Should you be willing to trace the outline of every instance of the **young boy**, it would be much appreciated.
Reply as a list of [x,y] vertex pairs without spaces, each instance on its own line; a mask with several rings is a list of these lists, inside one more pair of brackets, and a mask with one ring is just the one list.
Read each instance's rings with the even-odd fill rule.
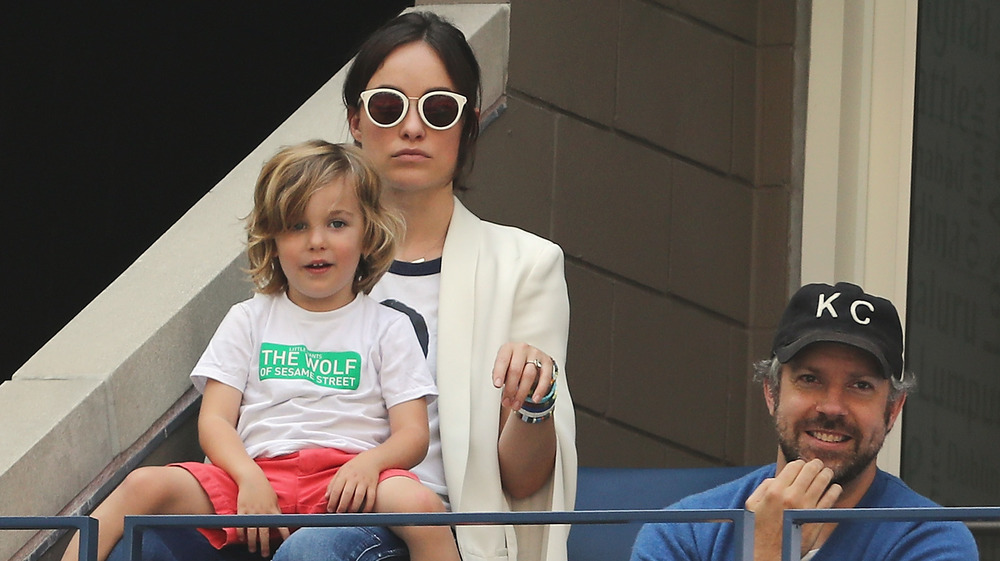
[[[200,443],[210,462],[138,468],[92,513],[100,522],[99,559],[104,561],[122,534],[125,514],[231,514],[444,511],[442,500],[407,471],[426,455],[429,436],[426,401],[437,393],[408,317],[365,296],[391,263],[402,222],[381,205],[379,176],[356,148],[313,140],[281,151],[264,166],[255,189],[254,208],[247,220],[249,270],[258,295],[231,308],[193,372],[192,381],[204,393],[198,424]],[[450,528],[409,526],[392,529],[406,542],[413,560],[460,560]],[[267,528],[201,529],[215,547],[245,542],[251,551],[270,556],[272,532]],[[76,537],[62,559],[76,560]],[[287,539],[290,530],[279,527],[278,534]]]

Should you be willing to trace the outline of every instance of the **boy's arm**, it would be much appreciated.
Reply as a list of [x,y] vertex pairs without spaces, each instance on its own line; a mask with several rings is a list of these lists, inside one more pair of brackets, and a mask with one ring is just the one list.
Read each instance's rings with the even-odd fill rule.
[[[205,387],[198,422],[199,440],[202,448],[211,462],[224,470],[231,476],[238,486],[237,514],[272,514],[281,512],[275,492],[261,469],[248,454],[236,429],[242,395],[239,390],[215,380],[208,380]],[[259,539],[261,554],[266,557],[270,555],[269,534],[268,528],[239,528],[238,533],[240,539],[246,540],[250,551],[255,553]],[[285,539],[290,535],[287,528],[278,528]]]
[[239,484],[241,480],[261,472],[259,468],[248,455],[243,443],[236,430],[240,405],[242,401],[242,393],[237,389],[217,381],[209,379],[206,383],[198,420],[199,442],[210,461],[223,469]]
[[388,409],[391,434],[382,444],[359,454],[340,468],[329,484],[327,494],[329,512],[372,512],[380,473],[391,468],[408,469],[418,464],[426,455],[429,442],[429,429],[426,400],[422,397],[400,403]]

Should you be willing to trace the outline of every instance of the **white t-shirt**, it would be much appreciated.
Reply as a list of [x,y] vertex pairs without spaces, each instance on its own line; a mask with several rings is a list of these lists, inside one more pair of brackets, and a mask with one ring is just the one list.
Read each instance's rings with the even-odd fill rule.
[[[400,310],[408,315],[426,356],[427,364],[436,381],[436,365],[441,258],[419,263],[394,262],[389,270],[370,292],[370,297],[386,305]],[[435,399],[428,399],[428,412],[430,427],[430,442],[427,455],[422,462],[411,470],[428,487],[437,493],[448,505],[448,499],[441,446],[438,403]]]
[[378,446],[390,436],[388,409],[397,404],[426,396],[438,395],[408,317],[361,294],[344,307],[328,312],[310,312],[293,304],[284,293],[277,295],[259,295],[233,306],[225,317],[191,375],[194,385],[202,392],[208,378],[236,388],[244,394],[236,427],[250,457],[273,457],[308,448],[334,448],[355,454]]

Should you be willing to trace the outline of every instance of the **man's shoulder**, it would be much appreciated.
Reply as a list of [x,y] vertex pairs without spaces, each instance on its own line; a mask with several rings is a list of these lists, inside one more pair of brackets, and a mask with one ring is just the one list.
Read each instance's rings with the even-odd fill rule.
[[[976,543],[967,526],[960,521],[915,521],[887,523],[872,521],[862,521],[856,524],[841,524],[845,528],[851,528],[849,539],[844,536],[847,541],[830,551],[838,550],[836,558],[840,558],[841,548],[861,548],[856,552],[859,556],[862,551],[868,551],[875,558],[914,559],[973,560],[978,558]],[[912,489],[899,478],[879,469],[869,491],[858,504],[857,508],[925,508],[940,507],[938,503]]]
[[[644,525],[637,538],[631,560],[642,561],[731,559],[733,537],[732,524],[709,524],[692,522],[688,524],[666,523],[652,523]],[[776,465],[770,464],[754,470],[738,478],[702,492],[691,495],[667,507],[676,510],[725,509],[743,509],[745,501],[756,487],[765,479],[774,475]]]
[[896,476],[879,469],[876,475],[869,492],[857,506],[875,508],[890,508],[937,507],[941,505],[913,490],[904,482]]
[[775,464],[770,464],[761,467],[741,477],[702,492],[691,495],[678,501],[669,507],[673,509],[742,509],[746,500],[750,495],[764,479],[775,476]]

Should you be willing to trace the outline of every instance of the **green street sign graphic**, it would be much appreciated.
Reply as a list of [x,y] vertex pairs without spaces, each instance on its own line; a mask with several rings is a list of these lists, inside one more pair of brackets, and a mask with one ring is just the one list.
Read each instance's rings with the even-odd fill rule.
[[293,346],[269,343],[262,343],[259,364],[259,380],[274,379],[307,380],[320,386],[336,389],[356,390],[360,384],[361,356],[355,351],[335,352],[321,352],[311,351],[301,344]]

